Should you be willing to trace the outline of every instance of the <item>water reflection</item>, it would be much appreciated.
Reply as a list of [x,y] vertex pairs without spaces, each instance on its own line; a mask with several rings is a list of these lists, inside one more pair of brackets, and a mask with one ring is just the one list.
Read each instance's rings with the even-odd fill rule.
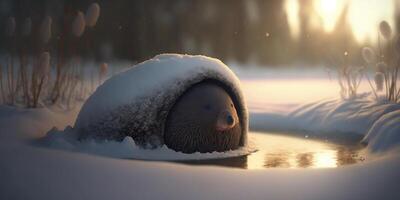
[[283,168],[332,168],[344,165],[353,164],[363,160],[359,154],[361,147],[357,145],[340,145],[321,141],[278,135],[262,133],[250,133],[250,141],[254,142],[259,151],[249,155],[240,157],[209,160],[183,161],[180,163],[199,165],[214,165],[247,169]]
[[297,160],[298,166],[302,168],[306,168],[311,166],[313,162],[313,154],[311,153],[301,153],[297,155]]
[[[291,165],[289,162],[289,155],[285,152],[277,152],[279,153],[274,153],[266,154],[264,160],[265,158],[263,167],[270,168],[280,167],[287,168],[291,166]],[[248,168],[253,168],[256,166],[251,166],[251,162],[250,165]]]

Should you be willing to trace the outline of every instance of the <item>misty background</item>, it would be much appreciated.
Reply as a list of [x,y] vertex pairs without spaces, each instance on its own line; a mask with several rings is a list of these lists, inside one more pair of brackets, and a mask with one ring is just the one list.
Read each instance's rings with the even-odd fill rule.
[[[376,39],[366,39],[360,42],[356,37],[348,20],[350,1],[342,1],[342,6],[333,27],[328,31],[324,30],[320,16],[313,0],[296,0],[296,14],[288,13],[292,7],[288,6],[289,1],[273,0],[166,0],[157,1],[153,0],[117,1],[101,0],[96,1],[83,0],[0,0],[0,22],[4,28],[10,15],[16,18],[16,33],[12,38],[2,32],[0,42],[0,50],[2,55],[12,51],[19,51],[22,47],[31,54],[43,51],[47,51],[60,53],[67,46],[74,46],[74,51],[62,53],[67,57],[78,53],[83,59],[94,59],[100,62],[110,62],[116,60],[129,60],[135,62],[140,62],[161,53],[200,54],[218,58],[225,62],[252,63],[275,67],[301,64],[309,66],[324,64],[328,60],[342,56],[346,52],[351,62],[357,64],[361,62],[360,55],[361,48],[366,45],[376,45]],[[69,34],[72,22],[78,11],[86,12],[89,5],[94,2],[98,2],[101,8],[100,17],[95,27],[86,29],[81,38],[75,38]],[[49,43],[45,45],[39,44],[37,39],[39,26],[47,15],[53,19],[51,28],[52,34]],[[394,11],[392,18],[393,29],[398,32],[400,28],[400,1],[382,1],[382,4],[390,4]],[[32,33],[27,39],[20,36],[22,22],[29,17],[32,21]],[[290,23],[289,14],[298,21],[298,32],[294,34]],[[365,9],[365,15],[373,11]]]

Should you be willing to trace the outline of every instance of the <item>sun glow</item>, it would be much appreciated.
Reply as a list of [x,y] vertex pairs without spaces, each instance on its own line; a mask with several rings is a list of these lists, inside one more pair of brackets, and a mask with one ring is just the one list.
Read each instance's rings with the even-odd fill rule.
[[330,32],[334,29],[337,20],[341,12],[343,3],[342,1],[332,0],[319,0],[314,2],[317,14],[321,17],[322,25],[325,31]]
[[363,42],[368,40],[373,42],[377,42],[378,34],[378,25],[382,20],[386,20],[393,28],[394,22],[394,9],[395,7],[394,0],[371,0],[367,1],[363,0],[351,0],[349,6],[348,21],[353,31],[354,35],[359,42]]
[[298,21],[299,13],[299,4],[298,0],[286,0],[285,5],[285,7],[287,15],[287,19],[290,26],[290,29],[292,37],[296,38],[299,34],[300,29],[299,24],[299,19]]
[[[377,36],[378,32],[377,28],[380,21],[385,20],[391,25],[394,26],[395,0],[368,0],[370,1],[362,0],[314,0],[312,3],[315,13],[310,21],[320,21],[319,25],[321,29],[326,32],[330,32],[334,31],[338,20],[347,6],[347,12],[346,19],[351,29],[356,40],[361,43],[367,41],[373,42],[373,43],[377,42]],[[296,0],[286,0],[285,4],[285,8],[288,18],[288,22],[293,38],[297,38],[301,28],[299,22],[300,21],[298,13],[301,6],[302,1]]]

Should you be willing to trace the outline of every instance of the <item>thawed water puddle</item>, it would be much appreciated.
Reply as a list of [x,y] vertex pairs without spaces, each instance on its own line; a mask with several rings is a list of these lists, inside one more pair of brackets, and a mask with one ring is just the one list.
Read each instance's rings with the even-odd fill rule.
[[352,164],[363,161],[364,159],[360,154],[362,147],[358,145],[347,145],[337,144],[319,140],[314,140],[306,138],[291,137],[289,136],[273,134],[253,132],[249,134],[250,142],[254,142],[259,151],[248,155],[231,158],[204,160],[178,161],[181,163],[199,165],[214,165],[247,169],[283,168],[334,168],[339,166]]

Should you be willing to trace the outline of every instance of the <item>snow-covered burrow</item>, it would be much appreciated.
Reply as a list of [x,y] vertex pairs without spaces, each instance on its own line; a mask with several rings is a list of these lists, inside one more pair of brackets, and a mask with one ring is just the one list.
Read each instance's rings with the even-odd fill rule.
[[[112,77],[100,86],[96,90],[83,105],[75,123],[74,127],[68,127],[64,130],[53,129],[47,133],[46,137],[42,138],[38,143],[47,147],[102,155],[120,158],[128,158],[150,160],[170,160],[224,158],[245,155],[255,151],[255,147],[247,143],[248,113],[240,87],[240,82],[231,70],[219,60],[203,56],[197,56],[173,54],[162,54],[136,65],[131,68]],[[242,137],[243,145],[238,149],[225,152],[200,153],[188,154],[173,151],[163,144],[163,128],[166,122],[167,112],[182,93],[193,85],[208,80],[218,82],[231,96],[238,112],[242,129]],[[123,127],[127,127],[140,133],[138,138],[143,138],[144,144],[133,140],[132,136],[122,137],[122,142],[111,140],[120,137]],[[142,146],[153,146],[155,143],[159,148],[152,150],[152,148],[146,149]],[[102,140],[95,140],[98,135],[103,135]],[[88,136],[83,140],[78,140],[81,135]]]
[[227,66],[217,59],[196,55],[198,56],[175,54],[162,54],[138,64],[121,73],[117,74],[106,81],[90,96],[84,104],[80,112],[73,128],[81,138],[92,138],[97,137],[109,139],[120,140],[124,138],[124,134],[133,137],[138,145],[157,147],[164,144],[164,128],[167,127],[167,117],[171,109],[180,96],[196,84],[211,81],[224,89],[230,96],[235,106],[238,116],[241,129],[240,140],[240,146],[246,146],[248,123],[248,111],[240,87],[240,83],[238,79],[235,75]]

